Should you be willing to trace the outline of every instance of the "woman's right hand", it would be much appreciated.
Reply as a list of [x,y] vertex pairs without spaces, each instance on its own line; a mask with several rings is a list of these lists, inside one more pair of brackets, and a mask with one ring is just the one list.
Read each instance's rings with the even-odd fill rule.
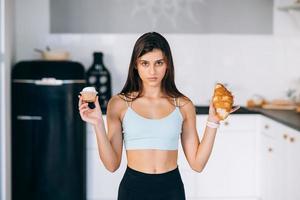
[[79,101],[78,105],[80,114],[82,120],[91,124],[95,126],[100,124],[103,119],[102,118],[102,114],[97,95],[96,99],[95,103],[94,101],[95,107],[94,109],[90,109],[88,106],[88,103],[84,102],[81,95],[79,95]]

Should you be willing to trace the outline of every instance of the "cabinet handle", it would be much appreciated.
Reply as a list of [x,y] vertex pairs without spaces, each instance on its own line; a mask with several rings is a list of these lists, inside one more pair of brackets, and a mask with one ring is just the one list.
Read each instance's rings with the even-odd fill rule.
[[273,152],[273,148],[269,147],[268,150],[268,152]]
[[225,126],[228,126],[229,124],[228,120],[227,122],[226,120],[224,123]]
[[267,123],[264,127],[265,129],[269,129],[269,125]]
[[288,135],[287,134],[283,134],[283,138],[286,139],[288,138]]
[[295,141],[294,137],[291,137],[290,140],[291,144],[292,143]]
[[18,115],[17,118],[17,120],[42,120],[42,116],[34,116],[22,115]]

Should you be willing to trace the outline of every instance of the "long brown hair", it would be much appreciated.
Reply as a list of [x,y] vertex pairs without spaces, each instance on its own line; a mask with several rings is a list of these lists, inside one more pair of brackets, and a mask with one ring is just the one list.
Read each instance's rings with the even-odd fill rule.
[[[149,32],[142,35],[136,42],[132,53],[131,60],[129,65],[128,76],[125,84],[121,92],[117,95],[124,95],[132,101],[136,99],[141,96],[143,90],[143,86],[142,81],[139,76],[136,66],[138,58],[149,52],[153,51],[154,49],[158,49],[162,51],[167,63],[167,69],[164,77],[162,80],[161,88],[164,94],[165,94],[169,97],[175,98],[180,97],[185,97],[176,87],[174,80],[174,69],[173,60],[170,47],[167,41],[161,34],[154,32]],[[139,93],[135,97],[131,96],[132,92],[136,92]]]

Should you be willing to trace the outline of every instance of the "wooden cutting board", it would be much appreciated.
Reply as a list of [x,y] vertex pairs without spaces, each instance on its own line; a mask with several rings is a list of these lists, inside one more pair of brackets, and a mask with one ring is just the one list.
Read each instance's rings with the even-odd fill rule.
[[283,105],[269,104],[266,104],[262,105],[262,108],[266,109],[270,109],[283,110],[296,110],[297,108],[297,106],[295,105]]

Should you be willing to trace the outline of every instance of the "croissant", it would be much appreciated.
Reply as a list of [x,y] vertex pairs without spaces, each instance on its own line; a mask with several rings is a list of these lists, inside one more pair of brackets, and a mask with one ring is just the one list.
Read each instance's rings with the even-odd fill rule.
[[214,89],[213,102],[213,104],[216,110],[218,118],[219,116],[220,120],[222,120],[226,119],[230,113],[231,110],[234,102],[233,101],[233,96],[230,91],[228,91],[225,87],[225,86],[220,83],[217,83]]

